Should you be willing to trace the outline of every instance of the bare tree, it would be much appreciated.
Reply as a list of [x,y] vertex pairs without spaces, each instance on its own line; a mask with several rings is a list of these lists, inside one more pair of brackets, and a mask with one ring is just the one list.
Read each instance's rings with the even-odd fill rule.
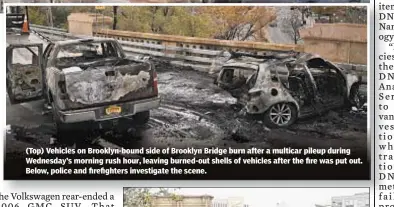
[[125,188],[124,191],[124,207],[151,207],[152,205],[152,198],[155,196],[176,196],[175,191],[178,189],[158,188],[160,189],[146,188]]
[[311,14],[311,10],[309,6],[298,6],[296,7],[291,7],[291,10],[298,10],[301,14],[301,19],[303,24],[305,24],[307,17],[308,19]]
[[150,197],[152,196],[149,188],[126,188],[124,191],[124,206],[127,207],[149,207],[151,206],[151,202]]
[[282,31],[288,34],[289,34],[294,42],[294,44],[298,44],[299,40],[301,40],[299,29],[300,31],[300,29],[303,25],[302,15],[300,11],[296,10],[290,10],[287,16],[284,17],[283,22],[283,26]]
[[244,40],[254,39],[256,34],[276,18],[276,12],[272,8],[262,7],[248,7],[208,7],[208,9],[205,9],[218,25],[224,25],[214,36],[215,39],[233,40],[246,41]]

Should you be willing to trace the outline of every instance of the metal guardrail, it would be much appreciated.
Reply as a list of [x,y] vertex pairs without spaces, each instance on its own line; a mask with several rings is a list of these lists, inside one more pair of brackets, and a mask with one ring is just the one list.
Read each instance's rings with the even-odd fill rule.
[[33,29],[33,26],[36,30],[37,28],[40,29],[45,29],[49,30],[47,29],[54,31],[64,32],[67,33],[67,30],[61,28],[49,27],[40,25],[30,24],[30,25]]
[[131,53],[141,54],[165,58],[173,59],[173,64],[185,66],[189,66],[195,69],[205,71],[209,70],[212,64],[216,62],[223,52],[225,50],[235,50],[243,52],[256,52],[259,54],[268,55],[272,53],[287,53],[297,51],[303,51],[303,47],[296,45],[288,45],[265,43],[260,42],[242,41],[217,40],[215,39],[201,38],[178,36],[156,34],[111,30],[97,30],[94,36],[99,37],[113,38],[118,40],[123,46],[125,50]]
[[[158,58],[163,58],[170,59],[172,64],[176,65],[193,67],[191,68],[205,72],[209,72],[213,64],[217,63],[218,59],[223,52],[223,47],[221,48],[216,46],[199,44],[185,43],[184,44],[177,42],[168,45],[168,42],[164,42],[164,38],[158,38],[152,39],[156,36],[153,34],[143,34],[142,37],[133,37],[127,38],[123,36],[109,35],[105,35],[101,32],[95,35],[96,38],[112,38],[117,39],[122,46],[125,52],[129,55],[143,55],[152,56]],[[44,39],[50,37],[58,39],[66,39],[91,38],[91,36],[75,35],[70,34],[64,29],[55,28],[31,24],[31,29]],[[367,65],[355,65],[338,63],[338,65],[347,70],[354,70],[361,74],[366,81]],[[269,48],[266,50],[259,49],[260,52],[265,54],[283,52],[291,52],[289,51],[281,51],[279,49],[275,50]],[[226,48],[232,48],[233,45],[230,45]]]
[[30,24],[30,29],[36,34],[40,33],[40,36],[45,35],[52,37],[60,37],[60,39],[72,39],[85,38],[88,36],[81,36],[73,35],[67,32],[66,30],[62,29],[49,27],[38,25]]

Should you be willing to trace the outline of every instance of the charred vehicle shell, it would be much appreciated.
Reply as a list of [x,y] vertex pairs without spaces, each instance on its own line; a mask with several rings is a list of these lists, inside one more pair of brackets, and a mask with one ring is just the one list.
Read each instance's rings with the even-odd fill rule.
[[[158,93],[157,73],[147,58],[139,58],[127,57],[117,41],[110,39],[81,39],[79,40],[68,40],[48,44],[42,53],[42,45],[9,45],[7,49],[7,88],[10,101],[14,104],[44,98],[51,107],[55,122],[60,136],[71,128],[86,127],[80,123],[96,123],[100,125],[106,121],[116,121],[125,118],[132,120],[139,124],[145,124],[149,118],[149,111],[159,107],[160,100]],[[18,63],[13,62],[13,54],[18,54],[18,50],[25,50],[35,57],[33,63],[26,63],[22,66]]]
[[245,109],[248,114],[259,115],[263,115],[264,122],[271,127],[286,127],[294,123],[298,118],[323,112],[323,111],[351,104],[358,107],[362,105],[365,97],[361,97],[359,90],[360,84],[365,84],[360,76],[354,73],[343,70],[332,63],[318,56],[307,54],[291,54],[266,56],[262,56],[238,53],[233,53],[232,57],[222,66],[216,81],[219,86],[232,92],[238,99]]

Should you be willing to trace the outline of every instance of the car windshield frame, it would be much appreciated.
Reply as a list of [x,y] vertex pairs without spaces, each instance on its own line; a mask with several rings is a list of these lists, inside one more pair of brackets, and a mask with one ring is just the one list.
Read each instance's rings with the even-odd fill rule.
[[[123,51],[118,44],[114,41],[110,40],[104,41],[82,41],[66,44],[59,44],[55,49],[53,56],[53,64],[58,68],[65,68],[69,67],[82,65],[86,65],[90,63],[101,62],[111,60],[118,60],[125,57]],[[74,56],[59,56],[62,52],[66,52],[72,50],[73,46],[74,47],[84,46],[91,47],[95,45],[101,50],[101,54],[97,53],[98,54],[95,58],[94,56],[90,57],[86,57],[89,52],[93,52],[95,50],[83,50],[77,49],[76,54],[78,53],[82,55]],[[113,55],[104,56],[102,50],[104,44],[111,45]],[[65,59],[64,63],[61,63],[62,59]],[[101,58],[100,55],[103,55]]]

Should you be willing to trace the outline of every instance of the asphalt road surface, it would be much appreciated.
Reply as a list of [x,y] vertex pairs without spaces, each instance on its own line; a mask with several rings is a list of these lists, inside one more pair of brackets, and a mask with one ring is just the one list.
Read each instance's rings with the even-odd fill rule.
[[[151,111],[151,118],[147,125],[136,133],[136,129],[129,125],[131,134],[127,136],[119,136],[110,132],[99,136],[104,141],[111,146],[122,146],[130,148],[158,146],[156,147],[191,147],[209,147],[213,146],[232,147],[292,147],[339,148],[339,147],[352,149],[353,152],[366,153],[367,139],[367,116],[365,112],[356,112],[343,109],[328,112],[322,115],[298,121],[288,129],[268,129],[261,120],[249,118],[238,114],[241,108],[230,94],[213,84],[213,78],[204,73],[183,67],[176,67],[166,62],[156,62],[159,81],[159,92],[163,102],[159,109]],[[6,118],[7,127],[6,142],[6,159],[10,157],[14,158],[23,157],[26,147],[50,147],[50,141],[53,136],[54,128],[50,113],[45,112],[42,101],[37,101],[15,105],[11,105],[7,99]],[[30,35],[35,42],[40,41],[36,36]]]

